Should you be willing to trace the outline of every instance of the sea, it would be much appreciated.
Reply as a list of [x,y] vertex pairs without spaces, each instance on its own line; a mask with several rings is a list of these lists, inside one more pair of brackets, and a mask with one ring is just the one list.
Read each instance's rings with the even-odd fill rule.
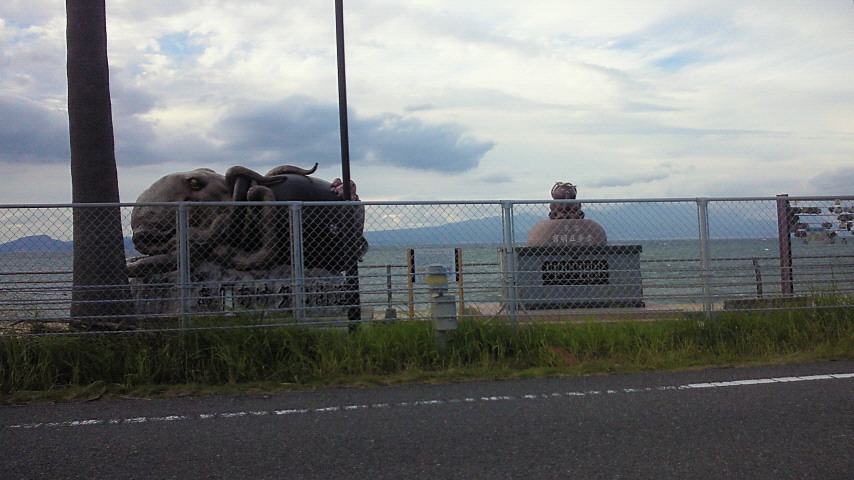
[[[780,245],[776,238],[711,239],[708,244],[709,259],[704,276],[700,242],[696,240],[661,240],[618,243],[626,245],[641,245],[640,266],[644,301],[648,304],[683,304],[702,303],[710,296],[716,301],[733,298],[750,298],[779,295],[781,291]],[[426,303],[426,284],[420,270],[419,255],[427,253],[448,259],[449,289],[467,303],[498,303],[506,298],[508,273],[504,268],[502,244],[461,244],[393,245],[372,245],[360,265],[360,290],[362,304],[379,309],[393,308],[404,311],[412,302]],[[0,253],[0,320],[67,317],[70,301],[72,253],[68,251]],[[793,284],[796,293],[823,292],[854,293],[854,241],[830,243],[792,238],[791,246],[793,262]]]
[[[760,239],[711,239],[708,244],[708,281],[703,282],[700,241],[696,240],[662,240],[618,243],[624,245],[641,245],[640,264],[644,298],[647,303],[682,304],[703,302],[706,294],[718,299],[780,295],[781,290],[780,245],[776,238]],[[363,288],[373,302],[380,301],[370,296],[374,291],[388,291],[389,275],[394,293],[407,292],[410,282],[418,289],[418,281],[411,281],[410,250],[459,249],[463,267],[456,272],[448,265],[454,285],[470,302],[497,302],[504,298],[502,262],[503,247],[495,244],[464,244],[459,245],[381,246],[372,247],[360,267]],[[854,242],[828,244],[821,241],[804,242],[800,239],[792,239],[791,245],[793,262],[794,290],[799,292],[854,290]],[[461,279],[453,274],[461,273]]]

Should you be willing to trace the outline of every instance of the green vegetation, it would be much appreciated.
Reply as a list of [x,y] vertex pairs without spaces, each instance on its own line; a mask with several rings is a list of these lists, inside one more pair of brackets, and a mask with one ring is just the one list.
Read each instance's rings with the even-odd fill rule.
[[521,325],[515,330],[508,324],[489,318],[461,321],[458,330],[448,333],[446,349],[438,349],[430,322],[421,321],[367,324],[353,333],[342,328],[290,327],[202,330],[183,332],[137,333],[0,338],[0,403],[92,398],[102,396],[143,396],[246,392],[437,381],[448,381],[692,368],[706,366],[854,358],[854,311],[850,308],[813,308],[800,310],[720,313],[711,321],[702,316],[657,321],[561,323]]

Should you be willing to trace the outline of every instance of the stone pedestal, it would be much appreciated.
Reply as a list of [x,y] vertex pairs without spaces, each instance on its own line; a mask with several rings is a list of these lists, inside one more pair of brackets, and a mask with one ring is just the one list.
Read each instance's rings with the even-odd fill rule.
[[[216,263],[204,262],[192,267],[192,276],[187,295],[188,313],[224,313],[244,311],[288,311],[293,309],[296,291],[290,265],[284,265],[262,270],[252,270],[244,271],[224,268]],[[178,271],[131,279],[131,287],[137,314],[182,314],[183,291]],[[311,269],[305,273],[303,285],[305,307],[307,314],[321,316],[338,316],[347,314],[341,306],[344,302],[344,278],[322,269]]]
[[641,245],[613,246],[602,245],[590,246],[569,246],[519,247],[514,249],[517,273],[516,286],[517,300],[524,308],[535,309],[616,307],[644,307],[639,255],[642,249]]
[[608,246],[606,234],[602,226],[593,220],[580,218],[559,218],[537,222],[528,234],[528,247],[514,248],[516,275],[516,299],[523,308],[538,309],[615,307],[644,307],[640,268],[641,245],[617,246]]
[[541,221],[534,225],[528,235],[528,246],[601,246],[607,244],[607,237],[603,227],[594,221],[587,219],[556,219]]

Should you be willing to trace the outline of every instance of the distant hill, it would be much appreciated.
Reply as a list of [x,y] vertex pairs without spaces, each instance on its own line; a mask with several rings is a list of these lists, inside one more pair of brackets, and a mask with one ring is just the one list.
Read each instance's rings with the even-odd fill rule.
[[[593,220],[603,226],[610,241],[652,240],[663,239],[695,239],[699,237],[698,216],[696,204],[689,202],[638,202],[622,204],[596,204],[582,205],[587,218]],[[440,225],[415,228],[372,231],[366,231],[365,236],[373,245],[401,245],[447,243],[502,243],[502,219],[498,215]],[[709,207],[708,217],[711,238],[768,238],[777,236],[776,213],[773,206],[763,205],[713,203]],[[548,219],[548,206],[541,204],[515,206],[513,222],[515,231],[515,240],[520,243],[526,242],[529,231],[537,222]]]
[[72,242],[66,242],[54,239],[46,235],[38,235],[34,236],[23,237],[4,244],[0,244],[0,253],[23,252],[37,252],[60,251],[70,251],[74,248]]
[[488,217],[486,218],[469,220],[436,226],[402,229],[375,231],[367,231],[363,234],[372,245],[407,245],[441,243],[500,243],[502,239],[502,219],[498,217]]
[[[73,242],[57,240],[45,235],[34,235],[20,238],[6,243],[0,244],[0,253],[44,252],[52,252],[73,251]],[[124,238],[124,247],[126,251],[135,251],[131,238]]]
[[[635,202],[622,204],[586,204],[582,206],[587,218],[602,224],[610,241],[654,240],[663,239],[697,239],[699,234],[697,208],[693,202]],[[498,215],[431,226],[386,230],[366,231],[365,236],[372,245],[426,245],[440,243],[474,244],[483,243],[494,244],[502,242],[502,218]],[[742,202],[711,202],[708,210],[711,238],[771,238],[777,236],[776,213],[774,204]],[[69,251],[73,250],[73,243],[53,239],[45,234],[25,237],[0,245],[0,253],[16,252]],[[538,222],[548,218],[548,204],[519,204],[514,207],[515,240],[519,243],[526,243],[529,230]],[[126,251],[135,252],[131,238],[124,238]],[[462,206],[455,206],[459,213],[465,213]]]

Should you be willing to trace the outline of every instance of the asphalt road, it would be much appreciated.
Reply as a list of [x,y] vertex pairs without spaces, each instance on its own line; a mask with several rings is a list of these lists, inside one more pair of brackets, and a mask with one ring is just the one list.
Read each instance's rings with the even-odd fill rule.
[[264,478],[369,479],[458,479],[641,478],[854,479],[854,361],[682,372],[315,391],[255,396],[109,401],[42,406],[0,407],[0,478],[5,479],[172,479],[260,479]]

